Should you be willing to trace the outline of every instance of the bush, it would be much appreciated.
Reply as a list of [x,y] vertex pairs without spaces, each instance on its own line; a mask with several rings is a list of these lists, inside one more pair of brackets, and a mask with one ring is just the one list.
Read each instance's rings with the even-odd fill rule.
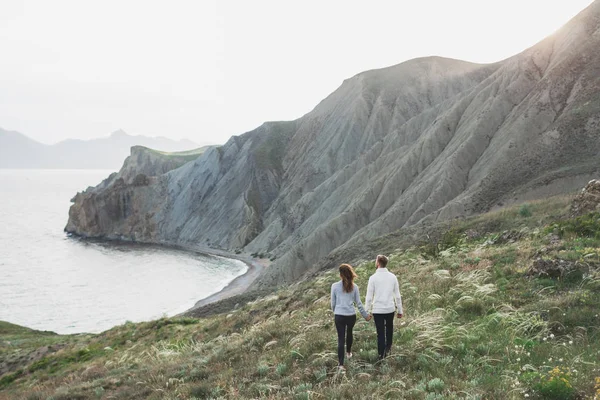
[[191,388],[190,393],[191,397],[202,398],[207,398],[211,396],[212,392],[212,385],[211,385],[207,383],[203,383],[203,384],[198,385]]
[[419,247],[421,251],[424,255],[432,257],[437,258],[441,252],[447,250],[451,248],[461,246],[462,238],[458,231],[452,229],[447,231],[446,231],[440,236],[427,236],[427,240],[420,245]]
[[557,366],[547,373],[543,375],[538,373],[531,373],[524,376],[525,381],[529,381],[532,385],[533,389],[539,394],[541,398],[556,400],[568,400],[575,397],[576,392],[571,383],[571,371],[567,368],[562,368]]
[[310,392],[312,389],[312,384],[308,383],[303,383],[298,385],[294,388],[295,398],[300,400],[301,399],[306,399],[306,400],[310,399]]
[[556,233],[561,237],[563,237],[569,233],[573,234],[579,237],[583,237],[600,239],[600,213],[596,212],[592,212],[575,218],[561,221],[551,226],[549,230]]
[[443,391],[444,389],[444,385],[445,385],[444,381],[438,378],[434,378],[428,382],[427,387],[430,392],[434,392],[439,393]]
[[542,380],[538,385],[539,392],[544,398],[551,399],[569,399],[573,398],[575,394],[575,390],[570,382],[570,372],[567,368],[563,369],[556,367],[548,373],[548,380]]
[[288,366],[284,363],[282,363],[277,365],[276,370],[277,375],[282,376],[286,374],[288,370]]
[[327,369],[325,368],[321,368],[313,372],[313,375],[316,382],[319,383],[325,380],[327,376]]
[[7,386],[17,379],[18,377],[22,375],[23,371],[19,370],[14,373],[10,373],[2,376],[0,380],[0,389],[1,389]]
[[532,215],[532,213],[529,204],[524,204],[520,207],[519,211],[519,215],[524,218],[531,217]]
[[267,365],[261,364],[263,365],[259,365],[257,369],[257,374],[262,377],[266,376],[268,373],[270,369],[271,368]]

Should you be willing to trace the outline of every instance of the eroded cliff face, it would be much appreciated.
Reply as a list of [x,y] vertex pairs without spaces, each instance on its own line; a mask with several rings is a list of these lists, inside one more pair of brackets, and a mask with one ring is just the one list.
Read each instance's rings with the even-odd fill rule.
[[68,222],[65,231],[87,237],[98,237],[149,242],[161,241],[157,236],[156,225],[153,221],[154,216],[161,207],[164,199],[164,188],[157,177],[182,166],[202,154],[208,147],[185,152],[173,153],[164,153],[141,146],[134,146],[120,171],[112,174],[95,188],[88,188],[84,193],[79,193],[72,199],[73,205],[70,209]]
[[[435,57],[412,60],[393,67],[364,72],[348,80],[307,115],[295,121],[266,123],[254,131],[232,138],[220,148],[211,148],[194,161],[149,180],[147,185],[114,187],[115,182],[75,198],[67,230],[88,236],[111,236],[142,240],[203,244],[274,254],[278,259],[267,269],[257,285],[272,285],[293,280],[332,251],[417,223],[448,219],[481,211],[532,193],[544,186],[546,195],[568,191],[575,185],[582,185],[599,168],[600,92],[600,1],[595,2],[556,34],[517,56],[496,64],[482,65]],[[566,179],[574,185],[563,186]]]

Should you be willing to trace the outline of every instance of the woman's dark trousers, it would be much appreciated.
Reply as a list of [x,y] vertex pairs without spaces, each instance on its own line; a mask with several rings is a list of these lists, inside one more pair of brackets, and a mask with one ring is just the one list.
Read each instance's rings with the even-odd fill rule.
[[379,358],[382,359],[390,352],[392,344],[393,334],[393,330],[394,312],[386,314],[373,314],[374,319],[376,327],[377,335],[378,348]]
[[338,359],[340,367],[344,364],[344,357],[345,353],[344,348],[344,341],[346,345],[346,351],[350,354],[353,341],[353,335],[352,331],[354,326],[356,322],[356,315],[345,316],[343,315],[335,315],[335,322],[338,338]]

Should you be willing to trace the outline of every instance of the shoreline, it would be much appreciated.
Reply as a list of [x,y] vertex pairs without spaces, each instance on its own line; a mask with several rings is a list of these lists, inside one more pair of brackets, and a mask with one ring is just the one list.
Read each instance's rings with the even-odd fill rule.
[[173,317],[179,317],[184,316],[205,306],[232,297],[246,293],[249,288],[270,264],[269,259],[255,259],[246,254],[241,253],[237,254],[222,250],[209,248],[199,245],[180,245],[182,244],[173,245],[165,244],[165,245],[187,251],[221,257],[238,260],[244,263],[248,269],[242,274],[236,277],[223,288],[217,292],[197,301],[192,307]]
[[219,291],[197,301],[192,307],[171,317],[181,317],[198,310],[210,304],[246,293],[250,287],[262,273],[272,262],[268,259],[256,259],[245,253],[236,254],[229,251],[211,248],[198,244],[185,244],[166,241],[146,242],[113,238],[101,238],[87,237],[68,232],[67,235],[79,240],[90,241],[127,243],[134,244],[156,246],[163,246],[167,248],[180,250],[188,252],[220,257],[241,261],[249,268],[242,274],[236,277]]

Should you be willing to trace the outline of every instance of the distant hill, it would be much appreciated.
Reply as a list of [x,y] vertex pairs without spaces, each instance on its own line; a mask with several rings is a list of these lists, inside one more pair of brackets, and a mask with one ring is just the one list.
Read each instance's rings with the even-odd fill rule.
[[0,168],[82,169],[119,169],[125,158],[129,156],[131,147],[136,146],[142,146],[167,152],[187,151],[198,148],[198,144],[186,139],[177,141],[162,137],[132,136],[119,129],[107,137],[88,140],[68,139],[53,145],[46,145],[38,142],[18,132],[5,130],[0,127]]

